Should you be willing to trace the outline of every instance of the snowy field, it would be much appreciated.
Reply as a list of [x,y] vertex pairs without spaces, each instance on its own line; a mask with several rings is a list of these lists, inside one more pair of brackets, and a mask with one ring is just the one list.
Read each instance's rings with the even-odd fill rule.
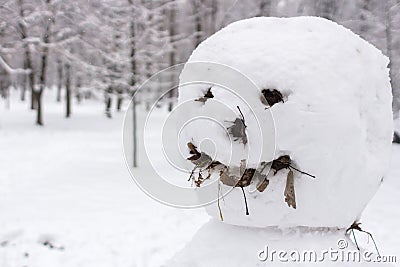
[[84,266],[100,267],[105,266],[158,266],[182,248],[200,226],[209,219],[203,210],[180,210],[165,206],[151,199],[138,189],[129,175],[123,159],[122,148],[122,130],[123,112],[113,114],[113,119],[108,119],[103,113],[104,104],[96,101],[74,106],[73,117],[69,119],[64,119],[64,106],[55,102],[51,92],[47,90],[44,115],[45,126],[41,128],[34,125],[34,112],[27,111],[27,103],[21,104],[16,97],[11,102],[11,110],[6,110],[2,101],[0,118],[0,267],[30,266],[28,267]]
[[[184,210],[171,208],[155,202],[138,189],[130,177],[124,163],[122,151],[122,132],[123,112],[113,114],[113,119],[106,118],[103,113],[104,104],[99,101],[87,101],[80,105],[74,105],[73,116],[69,119],[64,119],[64,106],[54,101],[53,91],[45,91],[44,127],[38,127],[33,124],[35,114],[27,109],[27,103],[19,103],[17,94],[12,95],[10,110],[6,109],[1,101],[0,110],[0,267],[54,267],[63,266],[106,267],[159,266],[181,249],[209,218],[203,210]],[[368,206],[362,218],[363,228],[373,233],[382,255],[396,255],[400,261],[400,210],[397,205],[400,188],[400,146],[394,144],[391,169],[380,189]],[[368,242],[359,234],[361,244]],[[211,239],[205,246],[213,244]]]

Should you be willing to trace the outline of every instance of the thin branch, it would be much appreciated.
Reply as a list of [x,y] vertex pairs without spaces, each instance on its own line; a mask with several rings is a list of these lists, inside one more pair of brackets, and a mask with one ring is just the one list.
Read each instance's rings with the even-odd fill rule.
[[240,187],[242,191],[245,203],[246,215],[249,215],[249,213],[247,201],[245,193],[243,187]]
[[7,72],[8,73],[12,75],[15,74],[28,74],[32,71],[29,69],[20,69],[22,68],[15,69],[9,66],[5,60],[0,56],[0,64]]
[[289,168],[291,168],[301,173],[309,176],[313,178],[316,178],[316,176],[310,174],[302,171],[296,168],[291,165],[289,165]]

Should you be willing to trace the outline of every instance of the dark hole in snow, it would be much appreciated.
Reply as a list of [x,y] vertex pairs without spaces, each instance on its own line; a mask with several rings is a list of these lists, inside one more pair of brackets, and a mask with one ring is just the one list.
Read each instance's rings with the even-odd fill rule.
[[275,104],[281,102],[283,103],[284,101],[282,93],[275,89],[264,89],[261,91],[262,95],[260,98],[262,103],[267,106],[271,107]]
[[204,95],[203,97],[199,97],[201,98],[194,100],[197,101],[204,103],[209,99],[212,98],[214,98],[214,96],[211,91],[211,86]]

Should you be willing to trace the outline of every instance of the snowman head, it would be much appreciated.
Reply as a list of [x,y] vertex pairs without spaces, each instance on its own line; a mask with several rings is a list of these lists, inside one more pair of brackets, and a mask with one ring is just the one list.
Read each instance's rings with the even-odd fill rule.
[[197,186],[207,185],[208,173],[217,178],[215,185],[226,194],[223,203],[207,205],[207,211],[213,216],[220,219],[222,213],[224,222],[233,224],[264,227],[277,226],[348,227],[360,214],[377,189],[386,170],[391,148],[392,131],[391,92],[387,66],[389,61],[379,50],[349,30],[331,21],[314,17],[292,18],[255,18],[233,23],[207,39],[194,51],[180,76],[178,116],[180,133],[179,147],[195,171],[190,175]]

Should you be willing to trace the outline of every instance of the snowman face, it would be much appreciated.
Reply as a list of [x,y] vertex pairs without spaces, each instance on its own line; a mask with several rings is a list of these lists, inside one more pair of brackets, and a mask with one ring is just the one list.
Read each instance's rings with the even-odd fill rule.
[[[375,193],[388,166],[392,137],[391,91],[387,68],[388,60],[378,50],[350,31],[333,22],[313,17],[293,18],[254,18],[235,23],[221,30],[198,46],[181,72],[179,84],[179,104],[170,115],[175,124],[163,123],[165,129],[176,128],[176,136],[163,139],[164,155],[181,170],[185,170],[185,177],[193,181],[197,200],[183,190],[171,193],[163,187],[160,191],[191,203],[185,206],[198,206],[209,204],[207,211],[214,217],[220,219],[222,213],[225,223],[260,227],[271,226],[289,227],[293,226],[328,227],[346,228],[358,218],[365,206]],[[162,161],[157,161],[152,165],[163,175]],[[159,146],[154,140],[144,141],[155,147]],[[221,195],[225,195],[223,204],[216,203]],[[180,153],[169,156],[174,149]],[[148,155],[150,160],[155,155]]]
[[[227,223],[254,226],[316,226],[347,227],[359,216],[366,204],[376,191],[386,168],[390,152],[392,129],[390,87],[387,70],[387,60],[379,51],[351,32],[332,22],[318,18],[255,18],[230,25],[205,41],[194,51],[181,75],[181,82],[189,84],[180,88],[179,102],[183,103],[191,99],[203,97],[209,88],[214,97],[201,104],[192,101],[193,106],[182,116],[211,116],[220,127],[199,123],[195,128],[184,129],[186,140],[192,140],[195,145],[201,144],[202,138],[211,138],[215,144],[215,159],[232,171],[222,172],[222,187],[235,185],[234,189],[224,197],[224,204],[221,209]],[[240,185],[244,185],[250,215],[246,216],[241,189]],[[206,208],[212,216],[219,218],[219,211],[214,204]],[[253,179],[240,180],[246,171],[253,172]],[[190,81],[201,81],[210,83],[189,85]],[[212,152],[205,147],[201,152]],[[267,170],[260,172],[267,163]],[[327,32],[336,34],[333,38]]]

